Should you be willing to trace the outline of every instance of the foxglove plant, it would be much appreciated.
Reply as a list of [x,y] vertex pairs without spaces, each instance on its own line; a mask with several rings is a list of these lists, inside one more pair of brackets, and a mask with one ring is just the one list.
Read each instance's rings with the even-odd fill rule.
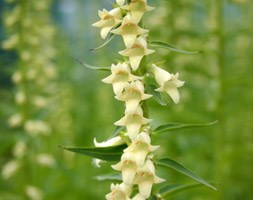
[[[111,184],[111,192],[106,195],[106,200],[131,200],[160,199],[170,192],[169,189],[160,188],[159,192],[152,191],[153,186],[166,181],[166,179],[157,176],[156,166],[162,166],[172,168],[192,178],[197,181],[214,189],[209,183],[195,175],[189,170],[182,165],[169,158],[159,159],[155,158],[154,152],[159,149],[159,145],[154,146],[151,138],[159,133],[174,129],[196,125],[181,125],[175,126],[168,124],[153,128],[151,123],[153,120],[149,118],[147,109],[146,100],[153,97],[159,103],[164,101],[159,93],[168,94],[174,103],[179,103],[180,97],[178,89],[184,85],[184,81],[179,80],[179,73],[174,74],[170,73],[151,62],[147,63],[148,55],[155,53],[155,50],[149,48],[149,44],[155,46],[180,51],[173,46],[162,42],[153,42],[147,41],[149,30],[142,28],[142,19],[146,12],[153,10],[154,8],[148,5],[147,0],[117,0],[112,11],[103,10],[98,12],[100,20],[92,25],[101,28],[101,37],[106,40],[106,44],[115,35],[121,35],[126,48],[118,53],[124,57],[124,62],[120,61],[107,69],[111,74],[102,80],[104,83],[111,84],[115,95],[115,99],[124,102],[125,106],[124,116],[113,124],[117,126],[112,137],[108,140],[101,143],[94,140],[95,148],[75,148],[62,147],[65,149],[87,155],[91,155],[97,159],[108,161],[117,161],[117,163],[112,165],[113,169],[120,172],[121,176],[121,183]],[[161,190],[165,194],[159,194]],[[83,63],[86,66],[91,66]]]
[[[55,86],[54,81],[57,75],[56,68],[52,60],[55,56],[55,48],[51,45],[53,41],[55,29],[49,22],[49,9],[51,4],[51,0],[42,0],[30,2],[29,0],[21,1],[7,1],[9,10],[5,12],[4,26],[8,36],[2,43],[0,47],[6,51],[14,51],[19,59],[10,64],[18,65],[11,77],[15,86],[15,93],[16,113],[11,116],[8,121],[11,128],[16,128],[18,137],[16,143],[13,147],[13,155],[11,160],[5,164],[1,170],[1,177],[7,182],[15,183],[20,191],[25,190],[27,198],[37,200],[42,199],[44,195],[34,178],[32,173],[21,183],[16,180],[14,182],[12,178],[17,178],[20,174],[24,174],[36,165],[36,170],[46,167],[51,168],[55,166],[56,161],[48,151],[47,142],[48,144],[48,137],[52,132],[47,113],[52,107],[52,99],[49,98],[54,91]],[[31,149],[36,149],[36,151],[31,151]]]

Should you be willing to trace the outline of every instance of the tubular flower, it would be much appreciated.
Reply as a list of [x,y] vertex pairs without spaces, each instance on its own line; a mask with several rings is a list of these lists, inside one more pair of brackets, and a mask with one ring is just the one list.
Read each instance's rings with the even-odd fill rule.
[[136,194],[132,199],[133,200],[146,200],[146,198],[142,197],[140,193]]
[[[127,139],[125,135],[120,135],[122,136],[117,136],[110,139],[102,142],[100,143],[96,141],[96,138],[94,138],[94,143],[95,147],[106,147],[115,146],[119,145],[124,144],[127,142]],[[95,167],[99,167],[101,166],[100,164],[104,162],[106,162],[100,159],[94,158],[93,161],[93,163]]]
[[146,160],[146,161],[143,167],[139,167],[134,180],[134,184],[137,184],[139,188],[139,192],[141,196],[147,199],[150,195],[151,193],[152,185],[155,183],[160,183],[166,180],[160,178],[155,175],[155,168],[153,162],[150,160]]
[[131,152],[125,152],[121,157],[121,161],[115,165],[112,165],[112,168],[118,171],[121,171],[122,175],[123,183],[127,185],[132,185],[133,181],[134,178],[137,171],[137,165],[135,159],[135,154]]
[[153,146],[151,145],[151,141],[150,137],[147,133],[143,132],[141,132],[136,138],[136,139],[132,141],[132,143],[123,151],[126,152],[132,152],[135,156],[135,160],[138,166],[138,167],[142,167],[144,164],[147,154],[154,151],[158,149],[160,147],[158,146]]
[[133,45],[138,35],[142,35],[148,33],[149,31],[145,29],[140,28],[135,21],[130,15],[125,16],[124,19],[123,18],[121,26],[116,29],[111,31],[111,33],[116,34],[122,35],[124,42],[126,47],[129,48]]
[[119,52],[122,56],[126,56],[130,58],[129,59],[132,69],[134,70],[138,69],[140,63],[142,59],[145,55],[147,55],[151,54],[155,52],[154,50],[147,49],[147,44],[146,40],[144,36],[139,36],[135,41],[132,47],[131,47]]
[[131,195],[132,189],[131,187],[126,185],[123,183],[119,184],[115,184],[117,185],[111,184],[111,191],[110,193],[106,195],[106,199],[109,200],[130,200],[129,196]]
[[116,0],[116,2],[119,6],[123,6],[125,2],[125,0]]
[[116,65],[112,64],[111,68],[111,72],[112,74],[102,80],[102,82],[109,84],[112,84],[114,92],[117,95],[121,94],[125,86],[128,82],[142,79],[142,77],[136,76],[132,74],[131,75],[131,70],[128,64],[124,62],[123,64],[119,63]]
[[104,40],[112,28],[119,24],[121,21],[121,19],[122,17],[120,8],[116,8],[110,11],[105,10],[107,9],[103,9],[103,11],[98,11],[98,15],[102,19],[97,22],[93,24],[93,26],[102,28],[101,29],[101,36]]
[[97,147],[104,147],[115,146],[120,145],[126,143],[126,138],[123,136],[118,136],[114,137],[108,140],[104,141],[100,143],[96,141],[96,138],[94,138],[94,145]]
[[135,21],[135,23],[139,23],[143,16],[146,11],[149,11],[154,9],[154,8],[147,5],[147,1],[145,0],[132,0],[130,4],[128,5],[126,5],[122,7],[123,9],[131,11],[131,16]]
[[134,113],[140,102],[149,98],[153,96],[152,95],[146,94],[144,92],[144,86],[142,82],[137,80],[127,84],[126,85],[124,89],[124,92],[119,95],[118,95],[115,97],[116,99],[121,101],[125,101],[126,105],[126,112],[130,114]]
[[118,121],[114,123],[115,125],[120,126],[126,126],[127,132],[128,135],[131,140],[134,140],[137,136],[140,130],[141,126],[149,123],[153,120],[152,119],[148,119],[144,117],[143,116],[143,111],[141,107],[139,106],[138,106],[135,112],[132,114],[125,113],[125,116]]
[[176,104],[179,102],[180,98],[179,93],[177,88],[178,88],[184,85],[184,81],[182,81],[178,80],[179,75],[177,72],[175,75],[168,72],[158,67],[153,64],[152,67],[153,67],[153,71],[155,78],[156,82],[158,83],[160,87],[155,90],[161,92],[166,92],[172,99]]

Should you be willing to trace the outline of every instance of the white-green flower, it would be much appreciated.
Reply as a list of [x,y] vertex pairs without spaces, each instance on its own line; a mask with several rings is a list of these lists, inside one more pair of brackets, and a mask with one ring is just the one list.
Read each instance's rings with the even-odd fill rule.
[[161,92],[166,92],[172,99],[177,105],[178,101],[179,103],[180,97],[177,87],[178,88],[184,85],[184,81],[182,81],[178,80],[179,75],[177,72],[175,75],[168,72],[160,68],[153,64],[152,67],[153,67],[153,71],[156,82],[158,83],[160,87],[155,90]]
[[93,26],[102,28],[101,29],[101,36],[104,40],[112,28],[119,24],[121,21],[122,17],[120,8],[116,8],[110,11],[108,11],[105,9],[101,10],[103,11],[98,11],[98,15],[102,19],[97,22],[93,24]]
[[16,173],[21,166],[21,164],[19,160],[13,160],[11,161],[10,161],[3,166],[2,168],[1,175],[3,179],[8,179]]
[[120,94],[115,96],[116,99],[121,101],[125,101],[126,107],[126,112],[131,114],[134,113],[140,102],[149,98],[153,96],[152,95],[146,94],[144,92],[144,86],[142,82],[137,80],[130,83],[127,83],[125,86],[123,93]]
[[111,68],[111,72],[112,74],[102,80],[102,82],[109,84],[112,84],[114,92],[117,95],[121,94],[126,84],[131,81],[143,79],[142,77],[136,76],[132,74],[131,75],[131,70],[129,66],[125,61],[123,64],[119,63],[116,65],[112,64]]
[[122,175],[123,183],[127,184],[128,185],[132,185],[133,181],[134,178],[137,171],[137,165],[135,159],[135,154],[132,152],[125,152],[127,153],[123,153],[121,157],[121,161],[118,163],[114,165],[112,165],[112,168],[118,171],[121,171]]
[[146,199],[150,197],[151,191],[153,184],[158,183],[165,181],[165,180],[160,178],[155,175],[155,168],[153,162],[150,160],[146,160],[146,161],[143,167],[138,168],[136,175],[134,179],[134,184],[138,184],[139,190],[140,195]]
[[151,145],[151,140],[150,136],[146,133],[145,132],[141,132],[136,138],[136,139],[132,141],[132,143],[123,151],[126,152],[131,152],[134,154],[135,160],[137,164],[138,167],[142,167],[145,161],[147,154],[154,151],[158,149],[159,147],[160,146],[155,146]]
[[127,132],[128,135],[131,140],[134,140],[137,136],[140,130],[141,126],[149,123],[153,120],[152,119],[148,119],[144,117],[143,116],[143,111],[141,107],[139,106],[138,106],[133,114],[130,114],[126,112],[124,117],[122,118],[118,121],[114,123],[117,126],[126,126]]
[[[108,140],[104,141],[100,143],[96,141],[96,138],[94,138],[94,143],[95,147],[106,147],[115,146],[123,144],[127,142],[127,139],[125,135],[121,135],[119,136],[118,136],[111,138]],[[94,158],[93,159],[93,165],[96,167],[100,167],[101,165],[101,163],[106,162],[100,159]]]
[[114,137],[108,140],[104,141],[100,143],[96,141],[96,138],[94,138],[94,143],[95,147],[107,147],[120,145],[126,143],[126,137],[122,136],[117,136],[115,137]]
[[125,0],[116,0],[116,2],[119,6],[123,6],[125,4]]
[[143,195],[142,197],[140,193],[136,194],[131,200],[145,200],[147,199],[143,197]]
[[131,16],[135,22],[135,23],[139,23],[142,18],[143,14],[147,11],[153,10],[154,8],[147,5],[147,1],[145,0],[132,0],[130,4],[128,5],[123,6],[122,8],[126,10],[129,10],[131,12]]
[[147,49],[147,44],[146,40],[144,36],[141,36],[137,38],[134,43],[131,47],[119,52],[122,56],[126,56],[130,58],[129,59],[132,69],[134,70],[138,69],[140,63],[143,57],[147,55],[151,54],[155,52],[154,50]]
[[116,29],[111,31],[111,33],[116,34],[118,34],[122,36],[125,44],[127,48],[130,48],[134,43],[138,35],[142,35],[148,33],[148,30],[140,28],[135,22],[135,20],[129,15],[127,15],[123,18],[121,26]]
[[132,188],[130,186],[126,185],[123,183],[119,184],[111,184],[111,191],[110,193],[106,195],[106,199],[109,200],[130,200],[129,196],[130,196],[132,192]]

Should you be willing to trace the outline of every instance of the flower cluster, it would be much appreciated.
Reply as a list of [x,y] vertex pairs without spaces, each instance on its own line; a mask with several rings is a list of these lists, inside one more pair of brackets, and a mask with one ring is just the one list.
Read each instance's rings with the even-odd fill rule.
[[[49,12],[50,0],[36,1],[32,2],[26,0],[22,1],[9,1],[11,10],[6,12],[4,20],[5,28],[8,37],[0,46],[7,51],[11,50],[17,53],[19,59],[14,63],[18,66],[12,76],[12,80],[16,86],[15,101],[17,108],[16,113],[11,116],[8,121],[9,125],[13,128],[19,128],[20,132],[26,133],[21,135],[13,148],[13,159],[5,164],[2,169],[1,174],[4,179],[9,179],[19,171],[24,169],[24,166],[31,163],[26,163],[30,154],[28,154],[31,144],[35,145],[35,142],[29,142],[36,137],[41,140],[45,136],[50,135],[52,131],[48,121],[48,107],[51,106],[49,96],[54,90],[54,83],[53,81],[56,76],[56,71],[55,66],[52,60],[55,56],[55,49],[51,45],[55,31],[49,22]],[[41,147],[34,155],[33,160],[37,165],[45,167],[54,167],[56,163],[54,158],[48,152],[47,148],[41,150]],[[38,187],[28,185],[25,192],[29,199],[42,199],[42,192]],[[28,184],[29,177],[27,177],[26,184]]]
[[[152,97],[152,95],[145,93],[145,77],[148,70],[150,76],[153,76],[159,86],[155,91],[165,92],[170,96],[175,103],[179,103],[179,94],[177,88],[182,86],[185,82],[178,80],[178,74],[171,74],[153,64],[149,68],[143,57],[156,52],[148,48],[147,37],[149,30],[143,29],[140,25],[145,12],[155,9],[148,5],[146,0],[133,0],[126,2],[123,0],[116,0],[117,6],[111,12],[104,9],[98,12],[100,20],[92,25],[101,28],[101,36],[104,40],[110,34],[116,34],[122,36],[126,49],[118,53],[125,57],[126,61],[117,63],[116,65],[112,64],[111,69],[111,75],[101,80],[105,83],[112,84],[116,99],[125,103],[125,112],[123,117],[114,123],[117,126],[124,126],[126,129],[126,135],[130,141],[128,146],[122,154],[120,162],[112,166],[113,169],[121,172],[123,181],[121,184],[111,185],[111,192],[105,196],[109,200],[144,200],[150,197],[153,184],[163,182],[164,179],[157,177],[155,171],[155,167],[152,158],[152,152],[160,147],[151,145],[151,133],[150,122],[153,121],[146,116],[144,104],[146,100]],[[118,137],[102,143],[95,142],[95,146],[108,146],[117,145],[121,143],[126,141],[118,135]],[[133,186],[138,185],[138,192],[132,195]],[[141,68],[145,68],[145,70],[138,70]]]

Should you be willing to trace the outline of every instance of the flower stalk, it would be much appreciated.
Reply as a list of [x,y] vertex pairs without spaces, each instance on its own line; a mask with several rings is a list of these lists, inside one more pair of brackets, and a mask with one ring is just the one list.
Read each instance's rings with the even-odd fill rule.
[[[114,123],[117,126],[124,126],[126,129],[126,136],[130,141],[128,147],[124,150],[120,161],[116,164],[111,166],[113,169],[121,172],[123,182],[116,185],[112,184],[110,193],[106,195],[106,199],[111,200],[127,200],[131,199],[136,200],[148,199],[151,195],[153,185],[166,181],[157,176],[155,166],[153,160],[153,152],[160,147],[152,145],[151,134],[152,133],[151,126],[152,119],[148,119],[148,109],[145,101],[153,96],[144,92],[147,85],[144,76],[151,76],[158,84],[156,91],[166,93],[170,96],[174,103],[178,103],[180,99],[179,97],[178,88],[182,86],[185,82],[178,80],[179,74],[171,74],[151,63],[147,63],[147,56],[156,52],[148,47],[148,41],[147,41],[149,30],[142,28],[142,17],[149,11],[155,9],[149,6],[146,0],[130,0],[132,1],[116,0],[117,7],[110,11],[99,11],[100,20],[92,25],[101,28],[101,36],[104,40],[108,34],[115,34],[121,36],[126,47],[126,49],[118,52],[128,61],[116,63],[111,65],[111,75],[101,80],[105,83],[112,84],[113,89],[116,99],[125,103],[125,112],[123,117]],[[115,138],[116,143],[108,142],[104,142],[101,144],[110,146],[117,145],[119,138]],[[137,192],[132,192],[135,184],[138,188]]]

